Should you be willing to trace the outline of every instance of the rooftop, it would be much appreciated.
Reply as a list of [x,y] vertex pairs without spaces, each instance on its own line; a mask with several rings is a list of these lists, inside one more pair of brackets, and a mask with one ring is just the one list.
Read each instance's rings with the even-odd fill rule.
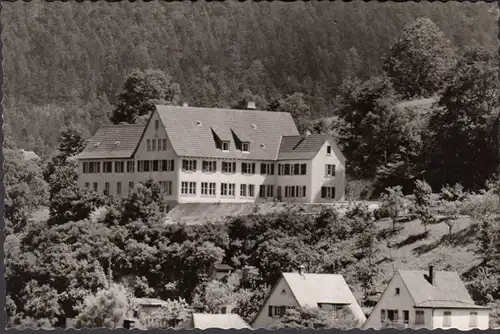
[[197,329],[206,329],[210,328],[225,329],[252,329],[239,315],[235,314],[209,314],[193,313],[193,327]]

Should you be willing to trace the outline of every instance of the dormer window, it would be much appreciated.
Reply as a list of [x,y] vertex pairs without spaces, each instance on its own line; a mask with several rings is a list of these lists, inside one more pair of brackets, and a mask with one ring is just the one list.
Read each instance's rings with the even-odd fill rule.
[[326,150],[326,154],[328,155],[332,155],[331,154],[332,147],[331,146],[327,146]]
[[395,291],[395,295],[398,296],[400,295],[400,288],[396,288]]
[[229,141],[223,141],[221,147],[222,147],[222,151],[229,151],[229,143],[230,145]]
[[249,149],[250,143],[246,142],[243,142],[242,145],[242,152],[249,152]]
[[155,130],[158,130],[159,128],[159,120],[155,120]]

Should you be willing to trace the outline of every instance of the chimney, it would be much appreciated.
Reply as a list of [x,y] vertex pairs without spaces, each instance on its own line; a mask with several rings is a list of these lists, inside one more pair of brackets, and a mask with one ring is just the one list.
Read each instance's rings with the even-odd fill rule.
[[434,267],[433,265],[429,265],[429,269],[428,274],[424,275],[425,279],[431,284],[434,285],[435,283],[435,278]]
[[311,131],[309,130],[307,130],[305,134],[307,138],[308,137],[311,135]]
[[188,103],[183,103],[183,107],[188,107]]
[[305,274],[304,273],[305,266],[303,265],[299,265],[298,269],[298,273],[301,275]]
[[255,102],[251,101],[249,101],[247,105],[247,109],[254,110],[256,109],[256,105]]

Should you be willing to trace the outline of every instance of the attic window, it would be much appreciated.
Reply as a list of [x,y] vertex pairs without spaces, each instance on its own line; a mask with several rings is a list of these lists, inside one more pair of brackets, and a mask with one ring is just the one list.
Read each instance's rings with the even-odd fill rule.
[[242,151],[245,152],[249,152],[249,149],[250,143],[246,142],[243,142],[242,145]]
[[199,126],[203,125],[202,124],[202,122],[200,121],[196,121],[196,125]]
[[155,120],[155,130],[158,130],[159,128],[159,120]]
[[329,155],[331,155],[331,146],[327,146],[326,150],[326,154]]
[[281,294],[286,294],[286,290],[284,288],[281,292]]
[[256,129],[257,129],[257,128],[256,124],[251,124],[251,128]]
[[229,143],[230,145],[229,141],[222,141],[222,146],[221,144],[222,150],[223,151],[229,151]]
[[400,288],[396,288],[395,291],[395,295],[398,296],[400,295]]

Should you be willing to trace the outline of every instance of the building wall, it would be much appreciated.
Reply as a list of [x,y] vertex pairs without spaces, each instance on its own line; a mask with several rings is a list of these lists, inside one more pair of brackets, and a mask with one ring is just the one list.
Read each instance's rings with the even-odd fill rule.
[[[345,194],[345,166],[341,164],[339,159],[335,154],[332,148],[331,155],[327,155],[327,146],[332,144],[326,141],[325,143],[315,157],[311,161],[312,178],[311,182],[312,200],[313,203],[326,203],[344,200]],[[330,187],[335,187],[335,199],[321,198],[321,189],[323,186]],[[335,177],[326,177],[325,172],[325,165],[331,164],[336,166]]]
[[[422,328],[430,328],[432,325],[431,310],[424,310],[424,325],[415,325],[415,316],[414,301],[400,276],[397,273],[389,283],[386,289],[381,296],[377,304],[362,327],[365,329],[370,328],[378,330],[384,328],[381,319],[381,309],[388,310],[388,309],[395,310],[397,309],[401,320],[403,319],[403,310],[409,310],[409,323],[410,327],[415,329]],[[396,288],[399,288],[399,295],[396,295]],[[387,310],[386,312],[386,320],[387,318]]]
[[432,326],[433,327],[429,329],[445,329],[443,326],[444,312],[448,311],[451,312],[451,327],[446,328],[453,328],[461,330],[467,330],[474,329],[470,325],[470,312],[477,312],[477,329],[484,330],[489,329],[489,310],[481,309],[435,309],[433,319]]
[[268,306],[275,306],[300,307],[292,292],[290,288],[286,282],[284,278],[281,278],[273,290],[270,296],[257,316],[252,324],[252,328],[256,329],[261,328],[267,328],[271,326],[276,320],[268,315]]
[[[313,172],[312,167],[311,160],[281,160],[276,163],[275,169],[276,173],[275,188],[276,195],[278,191],[278,187],[280,187],[281,195],[281,201],[284,202],[307,203],[311,203],[312,199],[312,191],[311,186],[312,174]],[[280,164],[306,164],[307,168],[306,175],[278,175],[278,169]],[[306,186],[306,197],[297,197],[293,198],[289,197],[285,197],[285,186]]]

